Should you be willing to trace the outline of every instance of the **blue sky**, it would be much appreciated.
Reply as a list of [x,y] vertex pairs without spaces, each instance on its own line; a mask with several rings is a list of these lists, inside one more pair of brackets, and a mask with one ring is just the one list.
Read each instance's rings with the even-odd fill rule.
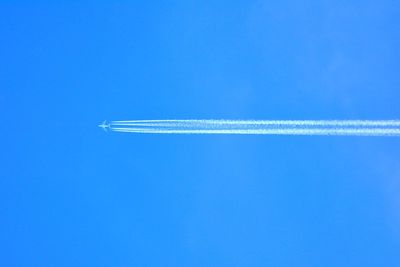
[[105,133],[96,126],[103,120],[148,119],[399,119],[400,5],[393,1],[188,1],[135,1],[68,3],[35,3],[0,3],[0,109],[2,129],[0,196],[0,265],[7,266],[393,266],[399,263],[400,233],[400,139],[396,137],[336,137],[152,135]]

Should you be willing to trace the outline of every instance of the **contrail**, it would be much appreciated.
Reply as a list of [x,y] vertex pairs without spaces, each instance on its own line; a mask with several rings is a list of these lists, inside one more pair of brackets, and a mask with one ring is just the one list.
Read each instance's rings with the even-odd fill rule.
[[331,135],[364,136],[400,136],[400,120],[127,120],[123,121],[112,121],[108,124],[105,122],[99,126],[104,129],[108,129],[115,132],[136,133],[161,134],[226,134],[259,135]]

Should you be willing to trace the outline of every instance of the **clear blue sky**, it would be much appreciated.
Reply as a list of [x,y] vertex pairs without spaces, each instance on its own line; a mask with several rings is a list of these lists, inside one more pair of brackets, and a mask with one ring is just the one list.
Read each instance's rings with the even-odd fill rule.
[[104,120],[145,119],[400,119],[400,5],[395,1],[183,1],[92,1],[84,3],[25,2],[0,4],[0,116],[1,120],[0,217],[0,266],[398,266],[400,262],[400,137],[328,137],[153,135],[106,133],[96,126]]

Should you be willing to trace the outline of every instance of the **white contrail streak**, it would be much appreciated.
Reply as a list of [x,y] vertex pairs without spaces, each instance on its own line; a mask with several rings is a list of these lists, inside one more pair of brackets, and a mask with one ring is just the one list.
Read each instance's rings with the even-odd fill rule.
[[237,134],[260,135],[339,135],[370,136],[400,136],[400,130],[384,129],[375,129],[371,130],[359,129],[277,129],[267,130],[269,129],[261,130],[242,130],[238,129],[216,130],[180,130],[158,129],[139,128],[135,129],[121,128],[117,128],[112,130],[116,132],[137,133],[142,133],[165,134]]
[[400,136],[400,120],[127,120],[125,121],[113,121],[109,123],[108,127],[111,131],[131,133],[168,134],[230,134],[263,135],[331,135],[364,136]]
[[213,120],[208,120],[142,120],[112,121],[111,124],[114,125],[122,125],[155,124],[178,123],[192,124],[196,123],[203,124],[215,124],[252,125],[275,125],[279,124],[284,125],[313,125],[328,126],[326,125],[335,126],[400,126],[400,120]]

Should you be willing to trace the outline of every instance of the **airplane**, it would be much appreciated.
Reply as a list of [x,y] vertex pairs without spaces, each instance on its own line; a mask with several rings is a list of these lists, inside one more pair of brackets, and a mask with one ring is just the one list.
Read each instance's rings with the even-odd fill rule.
[[105,131],[107,131],[107,129],[110,129],[110,125],[106,120],[104,121],[102,122],[104,123],[97,125]]

